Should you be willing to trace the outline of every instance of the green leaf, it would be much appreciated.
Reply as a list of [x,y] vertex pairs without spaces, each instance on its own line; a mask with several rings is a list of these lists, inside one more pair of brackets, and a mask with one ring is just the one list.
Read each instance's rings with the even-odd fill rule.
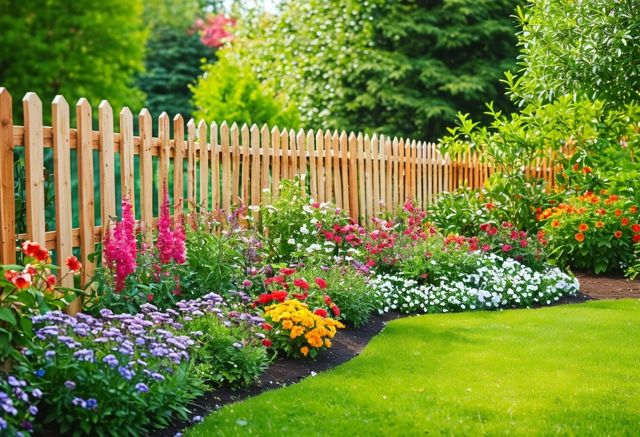
[[13,326],[15,326],[17,322],[15,315],[14,315],[12,310],[8,308],[0,308],[0,320],[4,321],[8,323]]

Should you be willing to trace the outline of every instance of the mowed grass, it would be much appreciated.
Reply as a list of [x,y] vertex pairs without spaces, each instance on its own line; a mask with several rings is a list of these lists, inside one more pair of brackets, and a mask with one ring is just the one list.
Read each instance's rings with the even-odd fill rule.
[[234,435],[485,435],[640,435],[640,300],[599,301],[540,309],[416,316],[392,322],[370,343],[359,357],[331,371],[307,378],[299,384],[265,393],[241,403],[226,406],[189,431],[188,436]]

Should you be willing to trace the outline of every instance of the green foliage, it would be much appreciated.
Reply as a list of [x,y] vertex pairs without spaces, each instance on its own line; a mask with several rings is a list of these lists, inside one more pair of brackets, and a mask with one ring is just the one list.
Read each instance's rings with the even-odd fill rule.
[[468,236],[475,235],[480,225],[490,221],[491,210],[486,207],[487,202],[484,197],[485,193],[462,187],[452,192],[443,193],[438,199],[437,203],[431,205],[428,211],[428,219],[445,234],[458,234]]
[[17,103],[26,91],[37,91],[46,109],[56,94],[64,94],[71,106],[79,97],[87,97],[94,107],[103,99],[108,99],[114,108],[126,105],[136,108],[142,101],[142,93],[132,86],[134,75],[143,70],[143,60],[146,35],[142,20],[142,0],[108,0],[97,2],[90,0],[67,1],[63,0],[36,0],[24,2],[0,0],[0,26],[3,35],[0,47],[0,84],[9,89]]
[[148,42],[145,65],[147,71],[137,79],[138,86],[147,96],[145,105],[155,117],[165,110],[169,115],[182,114],[186,121],[191,117],[193,109],[189,87],[197,78],[200,73],[202,62],[212,55],[211,51],[201,43],[197,35],[187,33],[186,29],[178,29],[170,27],[162,27],[154,30]]
[[246,386],[255,381],[266,368],[269,361],[266,351],[250,325],[246,322],[239,322],[228,327],[224,325],[217,314],[212,314],[187,323],[187,327],[191,332],[198,331],[203,333],[198,339],[195,346],[194,359],[197,364],[197,373],[203,380],[217,385],[230,384],[233,388]]
[[640,98],[640,71],[637,66],[640,55],[640,19],[637,0],[622,0],[618,1],[600,0],[583,1],[529,0],[526,7],[517,11],[521,29],[518,35],[518,44],[521,50],[520,69],[521,78],[516,88],[512,89],[514,96],[524,102],[544,101],[551,102],[565,94],[578,95],[584,98],[604,101],[608,107],[620,108]]
[[283,1],[278,15],[251,15],[239,24],[238,37],[233,43],[232,50],[251,66],[260,81],[271,83],[276,90],[284,93],[299,106],[304,124],[331,128],[361,130],[380,130],[386,133],[429,138],[439,134],[460,107],[479,116],[486,97],[499,99],[499,78],[505,70],[515,66],[515,30],[509,16],[515,4],[507,0],[478,2],[474,0],[438,2],[388,1],[316,0],[301,2]]
[[232,54],[223,51],[219,53],[219,60],[214,64],[203,64],[203,74],[194,85],[190,86],[193,96],[193,102],[196,108],[194,115],[209,122],[215,121],[219,123],[225,120],[229,123],[263,124],[284,126],[290,128],[297,128],[299,124],[299,114],[297,108],[284,100],[283,96],[277,93],[268,85],[260,82],[256,76],[246,64]]
[[367,277],[349,265],[336,265],[325,269],[315,268],[306,268],[301,270],[300,274],[307,277],[320,277],[326,280],[327,287],[322,291],[330,297],[333,302],[340,308],[340,320],[349,322],[356,327],[363,327],[368,321],[375,308],[375,295],[374,291],[367,283]]

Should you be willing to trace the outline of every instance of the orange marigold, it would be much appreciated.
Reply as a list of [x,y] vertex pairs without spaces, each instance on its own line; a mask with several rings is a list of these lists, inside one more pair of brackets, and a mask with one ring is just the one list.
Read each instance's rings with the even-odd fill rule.
[[638,211],[638,207],[636,206],[632,206],[631,208],[630,206],[629,212],[632,214],[636,214]]
[[621,220],[621,224],[622,226],[626,226],[628,225],[630,221],[629,219],[625,217]]
[[622,237],[622,232],[619,230],[614,232],[614,237],[619,239],[620,238]]
[[585,238],[585,236],[584,234],[579,232],[575,234],[575,239],[579,242],[583,242]]
[[617,216],[621,216],[622,212],[620,209],[616,209],[615,211],[615,215]]
[[600,221],[598,221],[595,223],[595,227],[598,228],[603,228],[604,226],[604,222]]
[[554,219],[553,221],[552,219],[551,226],[554,227],[558,227],[560,226],[560,222],[559,221]]
[[589,228],[589,226],[585,223],[581,223],[578,228],[580,232],[584,232],[588,230]]

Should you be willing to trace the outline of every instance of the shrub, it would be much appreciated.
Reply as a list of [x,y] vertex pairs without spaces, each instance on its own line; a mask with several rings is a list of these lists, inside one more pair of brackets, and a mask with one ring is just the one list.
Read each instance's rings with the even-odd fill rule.
[[578,269],[592,270],[596,273],[626,269],[633,259],[634,247],[640,240],[640,217],[638,205],[630,199],[603,191],[599,195],[591,192],[569,198],[564,202],[540,212],[538,219],[543,223],[544,234],[549,243],[548,259],[561,266],[571,266]]
[[[189,308],[180,308],[180,312],[170,310],[166,313],[158,312],[156,307],[148,304],[141,307],[142,313],[135,315],[116,315],[108,310],[102,310],[99,318],[83,314],[72,317],[56,311],[32,318],[37,329],[34,344],[27,352],[34,369],[43,376],[41,380],[42,388],[46,394],[43,398],[45,423],[55,423],[61,432],[76,435],[139,435],[149,428],[166,426],[173,415],[187,419],[186,404],[202,393],[202,381],[193,374],[190,351],[195,343],[194,334],[184,335],[181,330],[183,321],[205,315],[202,311],[193,311]],[[207,312],[214,312],[220,300],[219,296],[211,299]]]
[[578,281],[556,268],[548,267],[541,272],[537,272],[510,258],[503,258],[497,255],[474,252],[465,254],[465,268],[460,270],[451,270],[454,274],[441,276],[433,283],[420,285],[417,280],[386,274],[374,277],[369,283],[376,291],[378,296],[377,309],[380,314],[393,310],[405,313],[420,312],[446,312],[519,307],[528,307],[535,303],[549,304],[568,294],[575,294],[578,290]]
[[184,329],[195,336],[195,344],[193,348],[193,359],[197,365],[197,374],[204,380],[217,385],[229,384],[233,387],[250,385],[265,369],[269,361],[265,347],[269,345],[263,332],[264,319],[245,312],[223,310],[215,312],[208,311],[211,305],[211,297],[216,295],[209,295],[209,298],[178,302],[179,311],[191,314],[201,312],[205,315],[184,322]]
[[466,188],[460,188],[452,192],[443,193],[438,197],[438,201],[429,208],[428,213],[429,220],[440,230],[446,234],[450,233],[468,236],[475,235],[478,229],[480,224],[492,221],[491,211],[495,205],[485,199],[485,194],[480,191],[473,190]]
[[29,433],[33,430],[35,417],[38,413],[38,404],[43,395],[42,390],[27,380],[20,379],[10,375],[5,376],[3,374],[0,378],[0,409],[4,413],[0,417],[0,434],[8,436],[16,436],[22,433]]
[[[59,288],[59,279],[53,272],[59,268],[50,263],[50,252],[37,243],[26,241],[20,246],[25,266],[11,265],[0,266],[0,363],[10,357],[17,359],[22,358],[16,349],[27,346],[34,335],[30,318],[31,316],[66,307],[77,295],[78,290]],[[73,255],[65,261],[69,270],[69,274],[78,273],[82,266]]]
[[375,293],[368,284],[368,276],[357,270],[349,264],[343,264],[322,268],[306,268],[301,270],[300,274],[309,277],[321,277],[326,285],[324,292],[340,308],[340,320],[347,321],[356,327],[360,327],[366,324],[375,308]]
[[339,328],[344,328],[343,324],[326,316],[326,312],[312,312],[306,304],[294,299],[291,299],[265,307],[265,320],[272,328],[268,335],[273,344],[274,349],[292,357],[309,356],[314,359],[320,351],[331,347],[331,340]]

